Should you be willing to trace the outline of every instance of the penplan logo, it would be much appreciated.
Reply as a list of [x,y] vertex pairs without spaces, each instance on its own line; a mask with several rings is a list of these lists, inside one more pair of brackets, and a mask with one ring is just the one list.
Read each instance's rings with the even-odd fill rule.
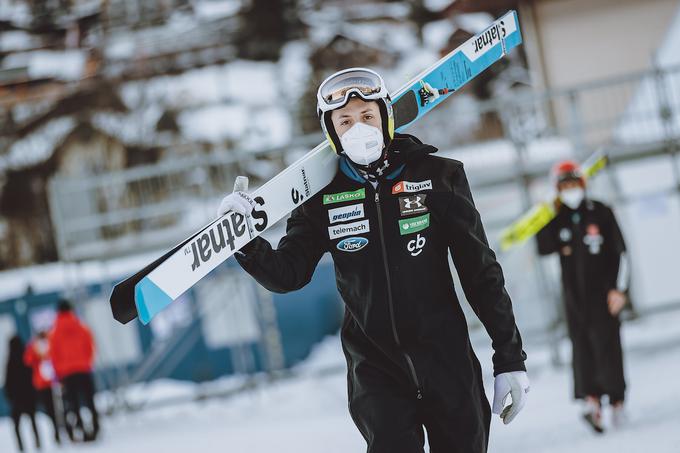
[[336,248],[341,251],[348,252],[355,252],[360,250],[364,248],[369,242],[367,238],[359,237],[351,237],[342,240],[337,244]]
[[364,207],[363,203],[358,203],[360,204],[351,205],[333,209],[328,210],[329,221],[331,224],[364,217]]

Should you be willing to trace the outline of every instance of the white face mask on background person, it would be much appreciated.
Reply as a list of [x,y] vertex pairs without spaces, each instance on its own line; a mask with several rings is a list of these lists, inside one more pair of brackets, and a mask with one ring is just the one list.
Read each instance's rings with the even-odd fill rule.
[[378,160],[382,154],[384,142],[383,134],[381,130],[373,126],[358,122],[349,129],[339,138],[344,151],[350,160],[356,164],[366,166]]
[[583,188],[577,187],[565,189],[560,192],[560,200],[568,207],[574,210],[578,208],[582,202],[585,196],[585,192]]

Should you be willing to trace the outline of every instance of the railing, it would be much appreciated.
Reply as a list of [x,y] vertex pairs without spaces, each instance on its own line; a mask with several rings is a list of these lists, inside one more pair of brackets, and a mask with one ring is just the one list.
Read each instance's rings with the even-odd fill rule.
[[[455,97],[408,131],[444,150],[464,148],[484,137],[488,142],[479,151],[467,154],[471,159],[465,163],[492,246],[501,228],[518,216],[538,197],[545,197],[547,171],[556,158],[567,157],[581,159],[597,149],[606,151],[611,159],[610,174],[603,177],[615,182],[617,169],[626,167],[630,161],[655,161],[662,157],[672,165],[674,182],[658,193],[669,200],[680,199],[680,171],[676,157],[680,142],[680,67],[643,72],[544,93],[515,92],[512,97],[501,97],[467,107]],[[211,155],[198,155],[85,179],[72,180],[57,178],[50,182],[50,205],[60,256],[66,260],[103,259],[173,245],[211,219],[220,197],[230,191],[236,175],[247,174],[252,188],[267,180],[321,140],[321,136],[308,136],[288,146],[244,154],[228,149]],[[550,341],[555,347],[555,361],[559,359],[557,342],[565,333],[559,297],[557,268],[539,260],[531,247],[524,247],[500,256],[521,329],[531,341]],[[622,211],[636,202],[635,197],[622,192],[613,182],[604,197]],[[546,139],[554,139],[567,144],[565,154],[535,152],[534,145]],[[652,304],[638,304],[641,313],[679,307],[678,303],[663,304],[656,301]],[[488,144],[503,142],[511,157],[501,162],[498,158],[498,146]],[[462,133],[450,133],[461,120],[467,121]],[[678,238],[679,232],[673,231],[667,235]],[[647,292],[635,300],[645,299]]]
[[[141,166],[118,172],[78,179],[56,177],[50,181],[49,193],[51,214],[60,258],[69,261],[110,258],[146,250],[158,250],[174,244],[213,218],[220,197],[231,191],[236,175],[249,175],[253,188],[261,184],[321,141],[321,136],[314,135],[301,138],[287,146],[244,154],[228,149],[209,155],[201,155],[197,149],[188,157],[167,160],[154,165]],[[191,154],[191,149],[176,150],[175,156]]]
[[[501,184],[525,181],[545,175],[551,163],[550,159],[533,159],[526,155],[526,147],[534,141],[548,137],[559,137],[569,141],[577,158],[585,157],[596,149],[605,149],[615,161],[640,158],[665,152],[674,152],[680,124],[680,67],[632,74],[573,88],[542,93],[522,92],[475,104],[473,108],[462,109],[455,98],[414,126],[411,132],[443,149],[451,149],[471,142],[484,134],[484,128],[496,131],[485,138],[509,140],[517,152],[510,168],[500,168],[493,155],[475,157],[484,171],[475,172],[477,167],[470,165],[471,180],[479,186],[497,186]],[[230,190],[235,176],[242,173],[250,176],[253,187],[268,179],[289,164],[292,150],[305,151],[320,141],[320,136],[310,136],[284,147],[245,154],[232,150],[223,150],[210,155],[201,155],[188,149],[172,154],[193,156],[84,179],[70,180],[57,177],[50,183],[50,202],[60,257],[70,260],[116,256],[143,249],[162,248],[173,244],[210,219],[219,197]],[[468,124],[477,124],[477,129],[466,126],[467,134],[451,133],[463,119]]]

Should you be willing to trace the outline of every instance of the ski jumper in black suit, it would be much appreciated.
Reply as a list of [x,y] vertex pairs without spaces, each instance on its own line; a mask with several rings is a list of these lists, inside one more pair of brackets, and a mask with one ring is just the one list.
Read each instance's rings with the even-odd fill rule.
[[597,201],[585,199],[575,211],[562,204],[557,215],[537,236],[538,250],[541,255],[559,253],[562,273],[562,284],[568,329],[573,346],[574,395],[578,400],[590,396],[600,397],[607,394],[612,404],[623,402],[625,388],[619,318],[608,311],[607,296],[610,289],[621,289],[618,282],[621,259],[626,249],[622,235],[612,209]]
[[481,367],[471,347],[466,321],[455,291],[447,255],[451,253],[467,299],[492,338],[494,374],[524,370],[525,355],[501,268],[488,244],[461,162],[429,155],[437,150],[411,136],[397,134],[390,146],[390,173],[379,179],[377,187],[363,178],[346,158],[341,157],[339,171],[331,183],[291,214],[286,233],[275,251],[265,239],[254,238],[237,257],[241,266],[266,288],[275,292],[293,291],[307,285],[322,255],[329,251],[334,261],[337,286],[346,306],[341,336],[348,369],[348,396],[351,416],[367,443],[369,453],[423,453],[423,425],[427,431],[432,452],[482,453],[487,450],[491,410],[483,389]]

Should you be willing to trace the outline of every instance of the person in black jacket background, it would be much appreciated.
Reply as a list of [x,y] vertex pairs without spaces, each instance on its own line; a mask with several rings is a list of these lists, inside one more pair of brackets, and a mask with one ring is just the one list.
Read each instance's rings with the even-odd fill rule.
[[24,452],[24,445],[21,437],[20,428],[21,417],[24,413],[29,416],[35,438],[35,444],[38,449],[40,448],[40,440],[35,418],[36,410],[36,391],[32,383],[32,370],[24,364],[23,358],[24,354],[24,343],[18,335],[14,335],[9,342],[9,355],[6,368],[4,392],[11,409],[11,417],[14,424],[16,437],[19,450]]
[[559,195],[556,217],[537,234],[538,251],[542,255],[559,253],[562,273],[562,284],[568,330],[572,344],[573,358],[574,398],[585,400],[586,406],[584,417],[598,433],[603,431],[601,404],[602,397],[607,395],[613,408],[613,423],[620,424],[623,420],[623,406],[625,389],[619,315],[626,302],[626,293],[628,285],[628,266],[625,243],[614,214],[610,208],[599,202],[586,197],[585,182],[578,165],[570,160],[556,165],[553,173]]
[[[367,443],[369,453],[422,453],[425,427],[429,443],[433,452],[483,452],[487,450],[491,410],[483,389],[481,367],[471,347],[466,321],[455,292],[447,256],[452,256],[467,298],[491,337],[494,349],[495,391],[493,409],[508,424],[523,407],[529,387],[524,364],[526,358],[501,269],[488,243],[461,162],[432,156],[436,149],[409,135],[395,134],[390,100],[381,77],[368,69],[354,68],[331,75],[319,88],[318,102],[322,126],[336,152],[341,153],[339,170],[330,184],[294,211],[288,221],[286,234],[275,251],[263,238],[256,238],[237,254],[238,263],[267,289],[277,292],[293,291],[307,285],[323,253],[330,252],[335,264],[337,286],[346,306],[341,335],[348,368],[348,396],[351,416]],[[256,204],[246,192],[236,192],[223,198],[218,215],[231,210],[249,216]],[[508,394],[513,403],[504,407]]]

